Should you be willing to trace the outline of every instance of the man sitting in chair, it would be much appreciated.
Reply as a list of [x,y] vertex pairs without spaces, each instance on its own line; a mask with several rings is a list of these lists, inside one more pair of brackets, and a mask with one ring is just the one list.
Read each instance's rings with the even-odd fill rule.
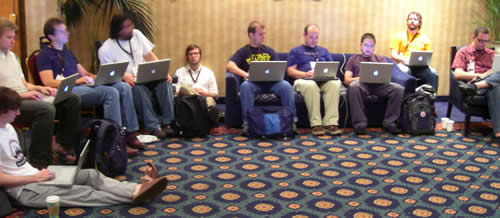
[[69,33],[66,28],[64,21],[58,18],[49,18],[44,25],[44,34],[49,39],[50,43],[48,47],[42,49],[37,58],[37,67],[42,83],[47,86],[56,88],[61,84],[61,79],[77,73],[80,74],[80,78],[75,81],[76,85],[73,90],[74,93],[80,96],[82,105],[86,106],[103,105],[104,114],[104,118],[110,119],[114,121],[119,125],[125,127],[127,132],[127,153],[131,156],[138,153],[137,149],[144,149],[145,145],[137,139],[138,132],[139,127],[133,102],[131,88],[125,82],[119,82],[108,85],[101,85],[93,87],[87,85],[91,85],[96,78],[96,75],[89,73],[77,60],[73,53],[64,46],[68,41]]
[[492,72],[491,68],[495,52],[493,50],[486,48],[486,46],[489,40],[489,32],[487,28],[483,27],[476,28],[472,37],[472,42],[471,44],[460,49],[457,53],[453,62],[452,67],[454,71],[454,75],[457,80],[469,81],[468,83],[459,85],[460,89],[464,91],[466,95],[472,96],[477,94],[478,90],[486,90],[489,111],[492,121],[495,141],[500,143],[500,110],[497,108],[500,108],[500,72]]

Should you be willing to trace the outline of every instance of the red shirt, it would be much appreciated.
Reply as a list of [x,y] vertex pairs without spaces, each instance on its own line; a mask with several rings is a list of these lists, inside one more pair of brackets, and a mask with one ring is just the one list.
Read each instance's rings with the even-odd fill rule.
[[483,50],[475,50],[472,45],[468,45],[468,46],[461,48],[457,53],[454,60],[452,65],[452,69],[460,68],[465,71],[467,70],[467,64],[472,60],[474,64],[475,73],[484,73],[492,68],[492,64],[494,57],[495,52],[487,47]]

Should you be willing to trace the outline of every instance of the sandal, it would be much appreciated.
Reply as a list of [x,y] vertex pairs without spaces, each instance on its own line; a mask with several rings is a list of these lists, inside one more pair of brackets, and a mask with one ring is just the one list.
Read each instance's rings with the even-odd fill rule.
[[[150,168],[151,166],[151,170],[146,169],[145,172],[145,176],[146,176],[154,180],[155,179],[158,177],[158,172],[156,166],[151,162],[147,162],[147,164]],[[144,178],[140,181],[142,181],[142,183],[146,183],[149,181]]]
[[166,186],[168,183],[167,179],[165,177],[161,177],[161,178],[154,179],[153,181],[149,182],[143,182],[141,187],[137,195],[132,198],[133,202],[139,204],[147,202],[152,201],[156,198],[156,196],[165,190]]

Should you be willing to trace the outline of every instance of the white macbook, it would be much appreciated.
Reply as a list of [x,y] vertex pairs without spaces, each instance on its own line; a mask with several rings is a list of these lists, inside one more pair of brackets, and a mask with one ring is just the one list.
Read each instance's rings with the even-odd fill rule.
[[83,165],[86,159],[87,154],[88,152],[90,140],[87,140],[86,144],[85,145],[80,154],[80,155],[77,166],[55,165],[49,165],[47,169],[55,173],[55,178],[52,180],[44,182],[39,183],[39,184],[46,185],[69,186],[73,185],[75,181],[76,176]]
[[360,69],[360,82],[364,83],[375,84],[383,84],[388,83],[391,81],[392,75],[393,63],[368,62],[361,62]]
[[284,75],[286,70],[286,66],[287,62],[285,61],[253,61],[250,63],[249,76],[249,81],[258,82],[271,82],[280,81],[284,79]]

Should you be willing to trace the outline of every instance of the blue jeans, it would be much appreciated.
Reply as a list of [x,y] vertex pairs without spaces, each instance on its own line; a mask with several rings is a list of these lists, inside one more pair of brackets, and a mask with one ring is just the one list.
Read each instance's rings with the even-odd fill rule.
[[493,129],[495,133],[500,132],[500,109],[499,111],[500,105],[500,85],[499,87],[500,81],[500,72],[491,72],[493,73],[488,76],[483,80],[486,82],[491,86],[488,90],[487,94],[487,98],[489,111],[491,117],[493,128]]
[[438,76],[438,72],[433,68],[429,66],[419,67],[409,67],[403,64],[398,64],[399,69],[402,71],[414,76],[414,77],[422,79],[426,82],[424,83],[431,85],[436,91],[437,93],[438,85],[438,80],[439,80]]
[[[132,89],[134,103],[139,119],[143,121],[145,130],[150,131],[154,130],[160,127],[160,125],[169,125],[173,119],[174,121],[174,115],[173,100],[174,98],[172,84],[162,80],[142,84],[136,84]],[[154,111],[157,107],[159,114]],[[154,101],[157,104],[153,104]]]
[[77,86],[73,88],[73,92],[79,95],[81,98],[83,108],[100,105],[103,105],[104,118],[113,120],[114,121],[121,126],[126,128],[128,132],[133,132],[139,129],[137,118],[132,98],[132,92],[130,87],[125,82],[119,82],[108,86],[106,85],[93,87],[83,86]]
[[242,83],[240,87],[240,100],[242,108],[242,117],[245,122],[247,119],[247,113],[248,109],[254,106],[254,98],[256,94],[265,93],[273,93],[279,96],[281,101],[281,105],[284,106],[290,107],[294,113],[294,117],[296,117],[296,111],[293,93],[292,86],[288,82],[284,80],[277,82],[252,82],[247,80]]

